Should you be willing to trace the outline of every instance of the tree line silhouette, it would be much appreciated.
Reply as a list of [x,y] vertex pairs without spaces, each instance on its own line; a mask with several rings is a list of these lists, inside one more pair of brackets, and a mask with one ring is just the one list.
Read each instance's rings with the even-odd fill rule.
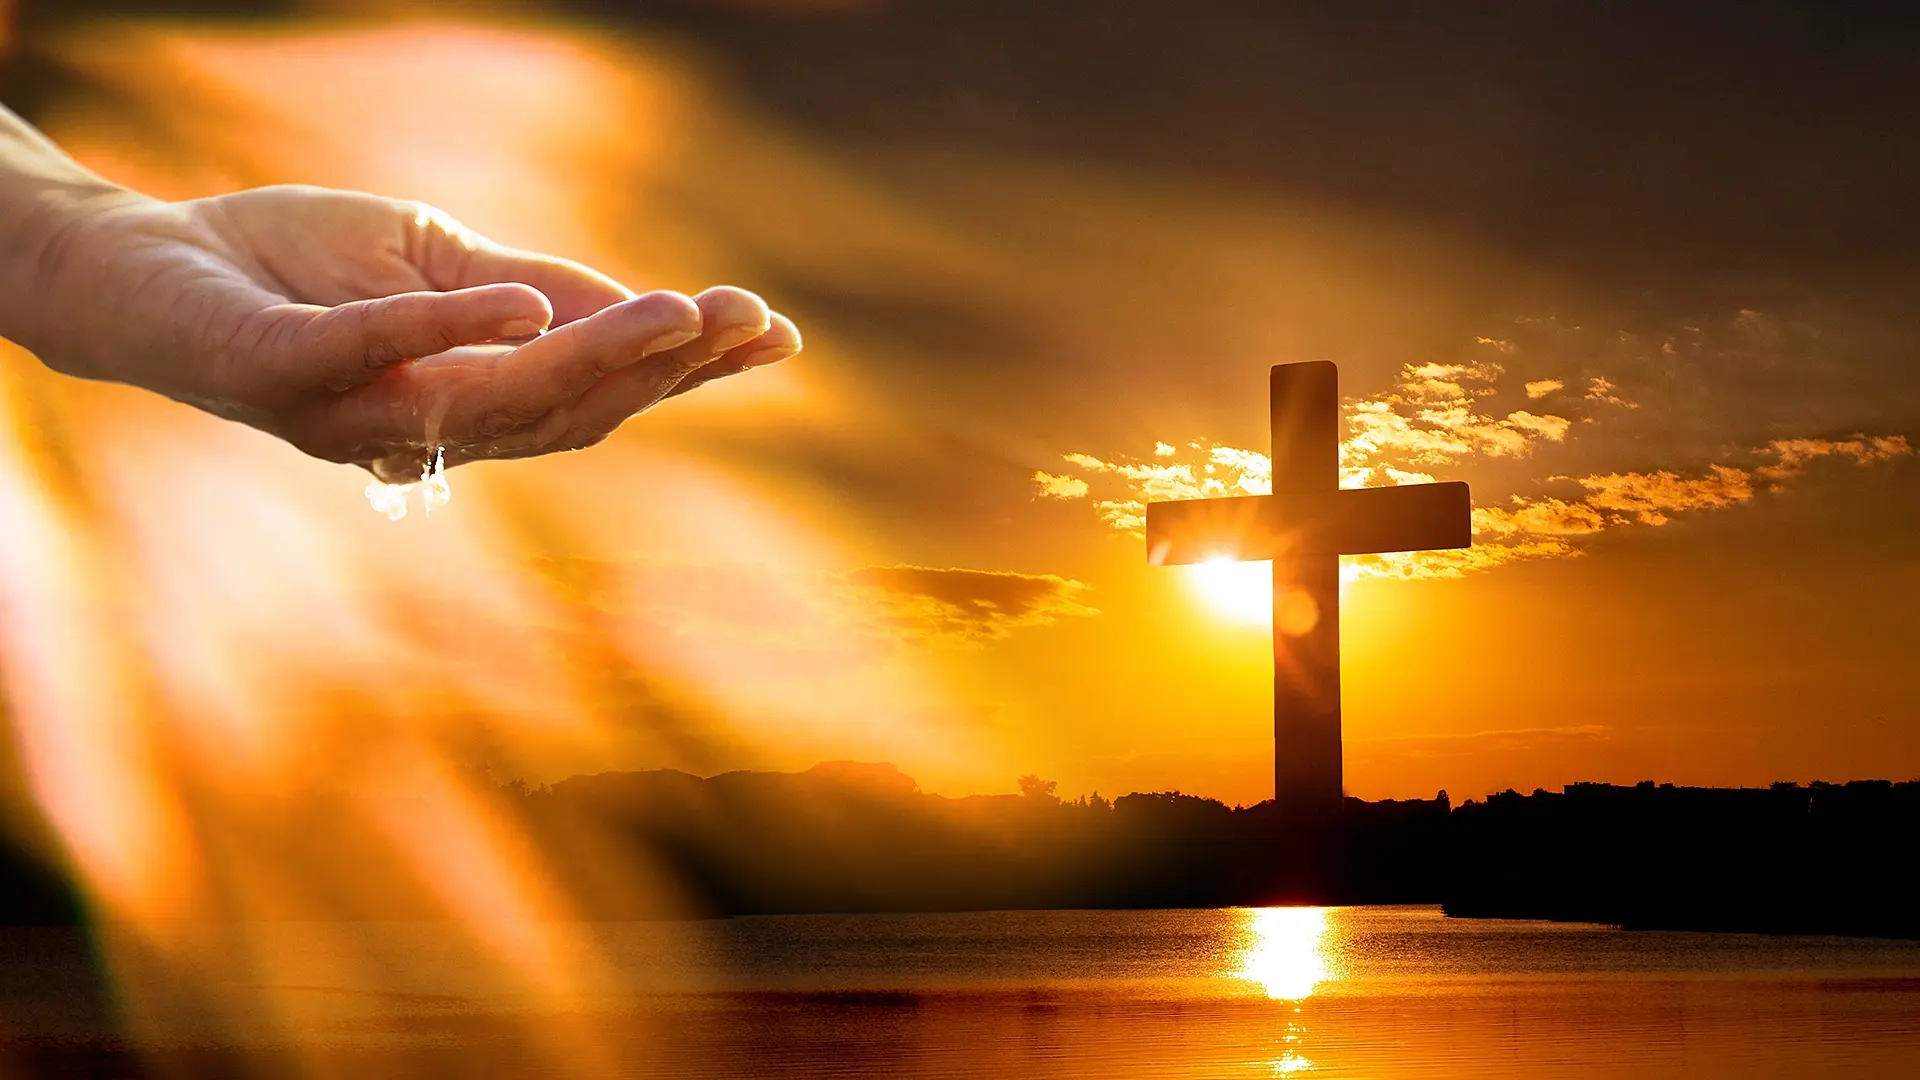
[[[1433,902],[1460,916],[1543,918],[1647,927],[1920,936],[1920,915],[1908,869],[1920,808],[1920,782],[1863,781],[1734,789],[1573,784],[1561,792],[1507,792],[1453,806],[1449,799],[1361,801],[1315,810],[1265,802],[1246,808],[1176,791],[1060,799],[1052,782],[1023,776],[1018,794],[948,798],[924,793],[892,765],[834,762],[801,773],[735,772],[704,778],[669,770],[579,776],[547,786],[493,784],[494,811],[522,832],[573,912],[596,919],[834,912]],[[341,807],[319,796],[266,807],[244,826],[259,836],[296,836],[321,893],[280,913],[292,917],[422,917],[439,910],[414,887],[420,872]],[[0,920],[69,923],[85,913],[77,891],[49,861],[16,844],[0,852]]]

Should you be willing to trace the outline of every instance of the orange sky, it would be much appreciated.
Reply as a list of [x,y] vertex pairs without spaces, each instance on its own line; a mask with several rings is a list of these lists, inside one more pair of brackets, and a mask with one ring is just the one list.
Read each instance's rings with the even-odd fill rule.
[[1251,803],[1271,785],[1268,632],[1197,589],[1192,571],[1149,568],[1132,519],[1140,499],[1259,489],[1268,364],[1325,357],[1340,363],[1352,483],[1428,477],[1473,483],[1478,547],[1463,556],[1354,562],[1343,613],[1348,790],[1369,799],[1648,778],[1709,785],[1920,774],[1920,687],[1909,598],[1920,593],[1920,474],[1908,328],[1871,301],[1891,280],[1740,289],[1611,280],[1501,250],[1447,226],[1324,196],[1039,152],[837,141],[766,114],[714,53],[557,26],[119,24],[79,29],[43,46],[95,91],[54,101],[36,119],[106,174],[176,198],[291,180],[429,199],[497,239],[587,259],[643,288],[743,284],[795,316],[810,342],[801,361],[671,402],[585,456],[461,468],[445,512],[392,524],[368,510],[356,473],[133,390],[76,385],[7,355],[6,505],[42,530],[9,532],[6,580],[34,581],[49,624],[2,638],[18,724],[79,711],[91,719],[21,740],[40,767],[89,762],[108,744],[141,748],[96,780],[104,791],[156,761],[243,776],[421,776],[429,761],[477,760],[536,781],[619,768],[803,768],[820,759],[891,760],[933,792],[1007,791],[1027,771],[1058,780],[1064,793],[1178,789]]

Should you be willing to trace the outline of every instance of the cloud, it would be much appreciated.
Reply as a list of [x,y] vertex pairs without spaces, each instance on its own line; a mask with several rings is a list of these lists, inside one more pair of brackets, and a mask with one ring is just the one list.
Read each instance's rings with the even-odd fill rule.
[[1606,516],[1592,506],[1579,502],[1570,503],[1559,499],[1547,498],[1534,501],[1518,496],[1513,496],[1514,509],[1495,507],[1476,507],[1473,512],[1473,527],[1476,534],[1511,535],[1519,532],[1541,536],[1569,536],[1584,535],[1600,531],[1609,525]]
[[1101,520],[1119,531],[1140,535],[1144,532],[1146,503],[1141,500],[1103,500],[1096,504]]
[[1225,470],[1221,478],[1224,486],[1234,489],[1241,494],[1265,494],[1271,491],[1271,461],[1267,455],[1255,451],[1215,445],[1208,450],[1208,464],[1203,469],[1210,477],[1220,470]]
[[1553,415],[1537,416],[1524,410],[1511,413],[1506,418],[1507,423],[1518,429],[1555,442],[1563,441],[1571,425],[1568,419]]
[[1067,500],[1084,498],[1088,494],[1089,486],[1085,480],[1075,477],[1053,474],[1036,470],[1032,478],[1036,486],[1036,493],[1038,497]]
[[845,581],[868,594],[878,605],[885,623],[898,635],[912,639],[945,639],[965,644],[1002,639],[1018,629],[1051,624],[1062,618],[1094,616],[1099,612],[1077,598],[1089,589],[1084,583],[1054,575],[968,569],[898,565],[861,568],[845,575]]
[[[1270,489],[1270,463],[1266,456],[1255,451],[1223,447],[1206,448],[1195,442],[1188,447],[1205,455],[1199,462],[1163,464],[1106,460],[1082,453],[1065,454],[1062,460],[1086,473],[1114,477],[1130,482],[1130,497],[1099,500],[1095,505],[1101,520],[1121,531],[1139,534],[1145,527],[1145,503],[1267,493]],[[1178,454],[1182,450],[1165,443],[1156,443],[1155,456],[1164,458],[1163,449]]]
[[1492,385],[1504,371],[1501,365],[1489,362],[1460,364],[1429,363],[1417,365],[1407,365],[1402,369],[1399,395],[1420,400],[1453,399],[1490,394]]
[[[1473,548],[1357,556],[1346,562],[1348,578],[1448,578],[1527,561],[1579,557],[1586,537],[1621,527],[1664,527],[1675,515],[1730,509],[1795,480],[1823,458],[1868,467],[1913,454],[1906,436],[1857,434],[1850,437],[1778,439],[1737,456],[1734,462],[1710,463],[1687,470],[1617,471],[1547,477],[1542,483],[1570,485],[1578,494],[1511,495],[1505,504],[1482,505],[1473,510]],[[1429,468],[1489,458],[1525,459],[1543,444],[1564,443],[1574,427],[1569,418],[1517,410],[1500,417],[1480,412],[1479,401],[1497,395],[1504,369],[1495,363],[1406,365],[1391,392],[1344,403],[1348,436],[1339,447],[1339,483],[1345,488],[1433,482]],[[1156,441],[1152,462],[1069,453],[1063,460],[1090,477],[1084,493],[1094,494],[1099,518],[1116,531],[1142,534],[1147,502],[1264,494],[1271,490],[1271,461],[1257,451],[1191,440],[1182,448]],[[1594,376],[1584,399],[1633,409],[1606,377]],[[1559,378],[1524,383],[1529,398],[1538,399],[1565,387]]]
[[1706,509],[1722,509],[1750,500],[1754,493],[1751,473],[1725,465],[1711,465],[1706,475],[1688,478],[1666,471],[1650,473],[1612,473],[1571,479],[1589,492],[1585,502],[1593,508],[1630,513],[1643,524],[1659,526],[1667,523],[1669,513]]
[[1508,542],[1485,542],[1477,534],[1473,547],[1432,551],[1383,553],[1350,557],[1345,569],[1345,578],[1352,579],[1422,580],[1459,578],[1469,574],[1523,562],[1582,557],[1585,551],[1564,540],[1532,538]]
[[1526,458],[1540,441],[1563,442],[1572,422],[1565,417],[1514,411],[1503,418],[1480,412],[1476,400],[1494,395],[1505,370],[1498,363],[1406,365],[1394,390],[1377,397],[1351,401],[1346,405],[1349,437],[1340,447],[1344,486],[1369,486],[1386,478],[1382,470],[1388,465],[1405,470],[1408,465],[1438,465],[1470,457]]
[[1617,396],[1613,392],[1617,387],[1615,383],[1604,377],[1595,377],[1589,378],[1589,388],[1583,398],[1603,404],[1633,409],[1639,408],[1638,404]]
[[1856,435],[1850,439],[1842,441],[1812,438],[1774,440],[1766,448],[1778,457],[1777,463],[1757,469],[1758,475],[1775,480],[1797,476],[1809,461],[1827,457],[1851,458],[1857,465],[1866,466],[1880,463],[1913,453],[1912,448],[1905,436],[1886,436],[1872,437]]

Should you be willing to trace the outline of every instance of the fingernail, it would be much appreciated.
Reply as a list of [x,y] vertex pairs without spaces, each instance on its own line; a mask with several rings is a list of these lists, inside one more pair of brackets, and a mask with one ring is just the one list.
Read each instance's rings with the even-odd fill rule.
[[800,350],[797,346],[787,345],[779,345],[753,351],[739,360],[741,367],[746,368],[768,365],[788,358],[797,354]]
[[641,356],[647,356],[683,345],[700,337],[700,331],[696,329],[681,329],[669,332],[649,341],[642,347]]
[[725,351],[748,342],[767,332],[769,326],[763,322],[753,324],[741,324],[724,328],[714,335],[713,342],[716,353]]
[[516,337],[539,334],[543,325],[530,319],[522,318],[505,322],[500,328],[497,337]]

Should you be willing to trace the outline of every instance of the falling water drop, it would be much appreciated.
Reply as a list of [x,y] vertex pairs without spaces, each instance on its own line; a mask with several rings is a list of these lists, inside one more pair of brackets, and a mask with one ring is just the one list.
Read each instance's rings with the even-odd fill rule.
[[439,447],[430,461],[423,466],[420,481],[401,484],[394,484],[375,479],[368,483],[365,493],[371,507],[392,521],[399,521],[407,515],[409,494],[416,488],[421,488],[423,510],[430,517],[433,511],[448,504],[451,498],[451,488],[445,472],[444,447]]
[[445,473],[444,460],[444,447],[438,447],[432,461],[423,471],[422,484],[423,510],[429,518],[435,509],[447,505],[451,497],[450,485]]

